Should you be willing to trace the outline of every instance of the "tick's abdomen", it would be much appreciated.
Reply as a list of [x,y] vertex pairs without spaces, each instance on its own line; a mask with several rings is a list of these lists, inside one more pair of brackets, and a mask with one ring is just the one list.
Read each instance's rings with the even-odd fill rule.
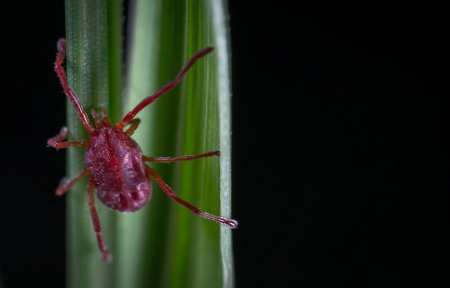
[[91,174],[96,187],[98,198],[107,206],[115,210],[131,212],[139,209],[147,203],[151,196],[151,186],[147,177],[141,151],[137,143],[126,134],[118,129],[110,127],[104,127],[96,130],[92,137],[85,157],[86,165]]

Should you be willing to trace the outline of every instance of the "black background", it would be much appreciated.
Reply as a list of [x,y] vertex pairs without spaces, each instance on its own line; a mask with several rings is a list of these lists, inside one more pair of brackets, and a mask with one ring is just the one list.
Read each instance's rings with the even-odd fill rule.
[[[448,66],[445,61],[448,20],[441,5],[425,4],[378,2],[365,6],[358,2],[320,3],[316,6],[287,4],[283,2],[230,1],[233,60],[233,193],[234,217],[240,220],[240,228],[234,233],[235,261],[237,287],[316,287],[340,286],[399,287],[414,284],[448,286],[449,232],[448,198],[449,186]],[[1,231],[0,244],[0,287],[21,287],[31,279],[36,286],[59,287],[64,286],[64,202],[54,197],[51,192],[64,173],[64,157],[45,147],[46,139],[54,134],[64,122],[65,100],[52,70],[56,39],[64,35],[64,1],[42,1],[29,17],[23,9],[15,9],[16,13],[3,16],[15,16],[3,23],[2,96],[2,180],[4,188],[0,202]]]

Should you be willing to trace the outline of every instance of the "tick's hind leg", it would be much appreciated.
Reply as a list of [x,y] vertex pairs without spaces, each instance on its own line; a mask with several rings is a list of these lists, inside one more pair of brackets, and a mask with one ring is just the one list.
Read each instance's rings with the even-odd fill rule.
[[196,207],[190,203],[178,197],[172,189],[160,176],[157,172],[149,167],[147,167],[147,171],[149,178],[153,179],[158,184],[165,194],[179,204],[187,208],[196,215],[209,220],[220,223],[224,224],[231,228],[237,228],[238,224],[236,220],[231,219],[220,216],[213,215],[202,210]]
[[143,156],[143,160],[148,162],[161,163],[172,163],[181,161],[185,161],[197,159],[207,157],[216,156],[220,156],[220,152],[218,151],[211,151],[209,152],[202,153],[200,154],[190,155],[171,157],[155,157]]
[[102,254],[102,260],[105,262],[109,262],[113,259],[112,258],[105,244],[103,239],[101,226],[99,217],[96,209],[95,202],[94,188],[94,184],[91,179],[89,179],[88,190],[88,202],[91,218],[96,236],[99,248]]
[[55,136],[47,140],[47,145],[56,149],[57,150],[70,147],[84,147],[86,142],[82,141],[65,141],[68,135],[68,131],[67,127],[62,127],[59,133]]
[[55,193],[57,196],[61,196],[65,194],[68,191],[83,177],[88,175],[88,171],[89,170],[85,169],[83,171],[73,178],[71,179],[63,178],[61,182],[57,188],[55,192]]

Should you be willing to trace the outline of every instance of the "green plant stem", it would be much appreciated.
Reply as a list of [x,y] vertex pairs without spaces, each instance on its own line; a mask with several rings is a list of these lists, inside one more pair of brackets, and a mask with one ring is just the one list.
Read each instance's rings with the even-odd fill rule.
[[[122,1],[94,0],[66,0],[66,23],[67,55],[66,66],[69,82],[88,112],[94,109],[102,108],[110,112],[111,119],[118,119],[120,115],[120,92],[121,50],[120,9]],[[81,182],[67,194],[67,242],[68,246],[67,265],[67,287],[111,287],[111,276],[115,268],[114,265],[105,265],[101,261],[87,207],[86,190],[86,181]],[[104,209],[102,205],[97,205],[104,231],[104,236],[114,255],[114,240],[115,214]],[[77,149],[68,149],[68,171],[69,177],[74,175],[84,168],[84,151]],[[72,106],[68,104],[68,126],[74,139],[84,139],[86,136],[74,111]]]
[[[230,217],[231,170],[230,161],[230,99],[229,44],[224,2],[219,0],[136,0],[133,17],[129,21],[131,28],[125,95],[126,101],[121,100],[122,83],[121,16],[121,1],[109,0],[66,0],[66,22],[68,46],[67,69],[70,83],[88,110],[102,108],[108,110],[111,119],[116,122],[122,115],[122,102],[126,112],[144,98],[172,79],[188,58],[196,51],[207,46],[215,46],[215,51],[196,64],[179,87],[161,98],[138,115],[142,123],[133,137],[141,146],[144,154],[151,156],[166,156],[190,154],[220,149],[222,156],[173,165],[152,165],[181,197],[212,213]],[[169,199],[154,185],[152,201],[139,212],[123,214],[106,209],[101,203],[97,203],[104,232],[104,238],[113,255],[113,264],[102,264],[87,208],[85,181],[69,191],[67,203],[68,287],[129,287],[133,288],[160,287],[231,288],[233,284],[231,233],[229,229],[195,216]],[[84,168],[83,150],[69,149],[69,177]],[[68,125],[74,139],[82,139],[86,136],[71,106],[68,106]]]

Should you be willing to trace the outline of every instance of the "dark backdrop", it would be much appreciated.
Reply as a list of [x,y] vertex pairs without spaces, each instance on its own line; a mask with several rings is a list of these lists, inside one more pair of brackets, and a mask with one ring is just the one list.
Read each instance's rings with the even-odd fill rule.
[[[264,3],[257,1],[230,1],[233,60],[233,195],[234,215],[242,225],[234,234],[237,287],[314,287],[343,286],[398,287],[415,284],[432,287],[443,281],[448,285],[449,202],[448,115],[449,108],[448,69],[444,61],[448,23],[444,8],[427,2],[394,6],[391,2],[375,2],[371,6],[341,1],[332,5],[323,1],[316,6],[287,4],[283,0]],[[36,286],[59,287],[64,286],[64,203],[50,193],[64,174],[64,157],[45,147],[46,139],[55,133],[64,122],[65,101],[52,70],[56,39],[64,34],[63,1],[41,1],[29,18],[21,6],[4,25],[2,64],[2,175],[3,188],[0,204],[1,229],[0,246],[0,281],[7,287],[21,287],[31,279]]]

